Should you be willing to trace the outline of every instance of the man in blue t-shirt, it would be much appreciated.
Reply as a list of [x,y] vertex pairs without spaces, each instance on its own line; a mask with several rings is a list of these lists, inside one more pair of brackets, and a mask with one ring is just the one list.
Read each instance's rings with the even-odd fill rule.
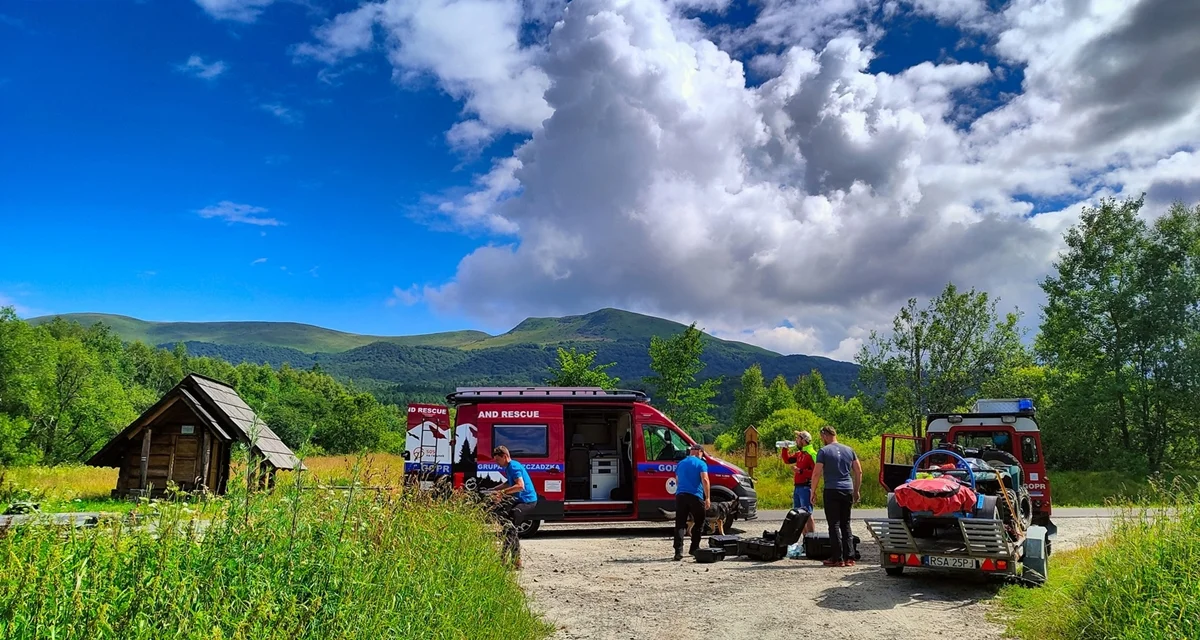
[[693,554],[698,550],[704,529],[706,511],[711,508],[711,496],[707,465],[702,456],[702,447],[698,444],[692,444],[688,451],[689,455],[678,463],[676,470],[676,514],[674,544],[674,561],[682,560],[683,539],[686,532],[688,516],[692,517],[693,524],[689,554]]
[[492,453],[493,461],[500,466],[505,479],[503,487],[495,492],[497,499],[505,499],[497,513],[504,519],[504,540],[502,556],[511,560],[515,569],[521,569],[519,529],[530,513],[537,505],[538,497],[532,481],[524,465],[513,459],[507,447],[499,446],[494,448]]

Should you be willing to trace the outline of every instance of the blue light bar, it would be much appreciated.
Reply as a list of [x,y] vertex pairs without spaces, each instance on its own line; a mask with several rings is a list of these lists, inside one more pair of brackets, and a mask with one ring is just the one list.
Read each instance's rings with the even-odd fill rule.
[[1018,411],[1034,411],[1033,399],[1023,398],[1018,400]]

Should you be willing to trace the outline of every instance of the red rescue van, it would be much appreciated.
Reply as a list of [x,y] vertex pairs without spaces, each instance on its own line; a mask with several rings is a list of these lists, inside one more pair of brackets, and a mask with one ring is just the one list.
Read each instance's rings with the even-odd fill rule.
[[[527,468],[540,499],[521,535],[533,534],[544,522],[585,522],[660,521],[667,519],[662,510],[675,511],[675,467],[694,440],[662,413],[650,405],[646,394],[636,391],[557,387],[493,387],[485,388],[460,388],[446,398],[457,410],[451,445],[453,485],[471,490],[489,489],[505,481],[490,454],[495,446],[503,445]],[[713,501],[737,501],[739,508],[726,524],[736,518],[753,519],[757,517],[757,499],[753,480],[739,467],[706,454]]]

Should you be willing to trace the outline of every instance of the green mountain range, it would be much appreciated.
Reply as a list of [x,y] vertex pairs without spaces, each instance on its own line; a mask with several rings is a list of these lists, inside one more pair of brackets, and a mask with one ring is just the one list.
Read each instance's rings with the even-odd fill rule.
[[[457,386],[480,385],[532,385],[544,383],[548,370],[556,361],[557,346],[597,352],[597,363],[617,363],[609,372],[621,379],[623,387],[642,388],[641,380],[650,374],[648,349],[651,337],[679,334],[686,326],[665,319],[614,309],[604,309],[588,314],[555,318],[529,318],[499,336],[471,330],[408,336],[376,336],[347,333],[305,324],[282,322],[151,322],[124,316],[92,313],[64,314],[58,317],[88,325],[102,321],[123,339],[167,347],[183,342],[191,355],[217,357],[236,363],[243,361],[307,369],[316,366],[334,376],[375,392],[383,399],[397,401],[440,398]],[[790,381],[815,369],[821,372],[831,393],[850,394],[859,369],[855,364],[807,355],[783,355],[741,342],[722,340],[705,334],[704,377],[725,376],[718,402],[729,407],[737,379],[746,368],[758,362],[768,380],[780,373]],[[33,325],[50,321],[55,315],[28,319]]]

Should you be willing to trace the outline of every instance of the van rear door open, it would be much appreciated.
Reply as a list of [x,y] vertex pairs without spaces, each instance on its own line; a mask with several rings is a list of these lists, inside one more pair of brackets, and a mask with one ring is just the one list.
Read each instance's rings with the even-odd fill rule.
[[476,427],[479,487],[487,489],[505,482],[500,467],[492,462],[491,452],[495,446],[506,446],[514,459],[526,467],[539,498],[538,513],[553,512],[561,513],[564,496],[565,454],[563,436],[563,408],[561,404],[533,404],[529,403],[511,404],[490,403],[477,406]]

